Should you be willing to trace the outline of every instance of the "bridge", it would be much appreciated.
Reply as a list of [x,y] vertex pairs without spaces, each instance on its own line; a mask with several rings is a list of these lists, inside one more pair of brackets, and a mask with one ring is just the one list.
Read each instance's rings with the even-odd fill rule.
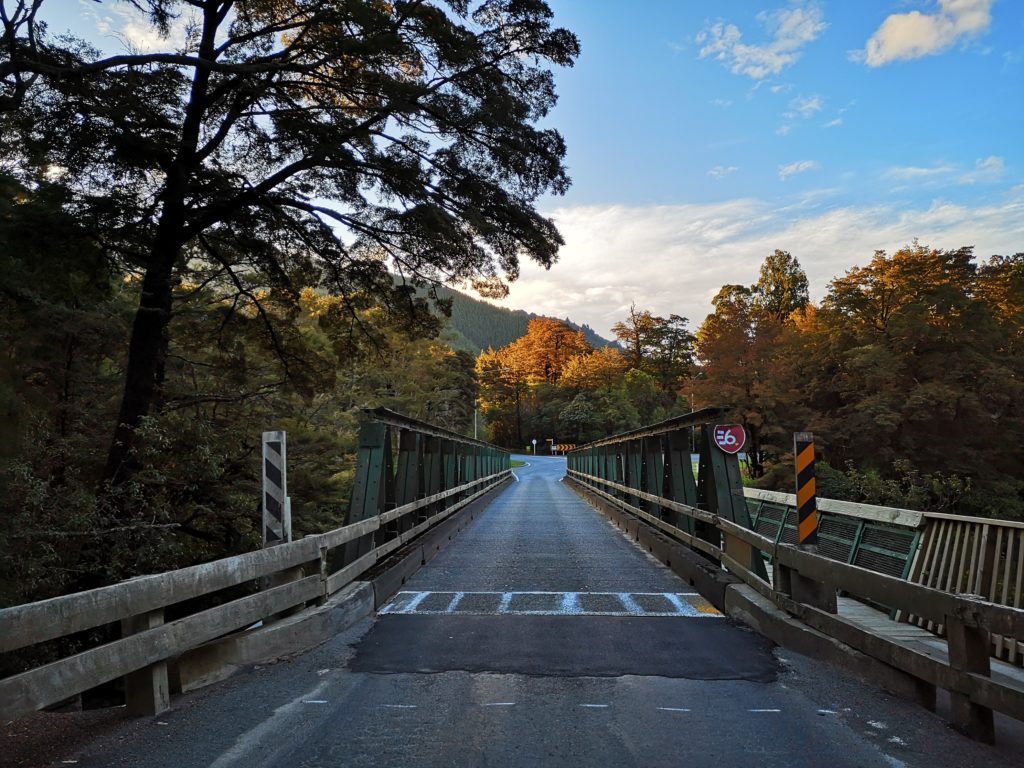
[[[715,448],[711,433],[724,411],[706,410],[583,446],[562,457],[532,456],[514,470],[508,452],[382,409],[369,413],[361,428],[356,480],[347,526],[291,542],[286,526],[268,533],[268,547],[238,556],[0,611],[0,653],[20,652],[25,669],[0,681],[4,765],[154,766],[607,765],[785,766],[1018,765],[1024,738],[1024,609],[1024,524],[819,500],[819,544],[800,546],[795,496],[743,488],[736,457]],[[69,710],[101,685],[123,697],[125,707],[104,720]],[[690,459],[691,432],[700,445],[696,472]]]

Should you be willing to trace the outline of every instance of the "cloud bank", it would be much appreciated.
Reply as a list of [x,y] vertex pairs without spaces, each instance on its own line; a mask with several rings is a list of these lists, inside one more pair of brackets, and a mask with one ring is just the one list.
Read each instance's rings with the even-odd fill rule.
[[690,318],[695,328],[710,310],[712,298],[724,283],[753,284],[763,259],[778,247],[795,255],[809,275],[814,300],[822,298],[830,280],[855,265],[867,263],[877,248],[892,252],[917,237],[924,244],[947,249],[973,244],[979,258],[1024,251],[1024,184],[999,203],[971,208],[937,200],[926,209],[896,211],[889,205],[819,209],[813,198],[783,208],[749,197],[715,204],[632,207],[620,205],[563,207],[549,211],[566,239],[559,261],[550,271],[526,263],[508,298],[497,303],[588,324],[609,337],[611,325],[624,317],[632,301],[661,315],[676,313]]

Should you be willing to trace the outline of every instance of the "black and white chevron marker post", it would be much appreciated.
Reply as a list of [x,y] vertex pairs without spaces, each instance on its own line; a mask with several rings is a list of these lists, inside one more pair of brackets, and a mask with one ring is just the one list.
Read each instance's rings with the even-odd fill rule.
[[264,548],[292,541],[290,500],[287,493],[287,460],[286,433],[282,431],[269,431],[263,433],[262,441],[263,469],[263,544]]

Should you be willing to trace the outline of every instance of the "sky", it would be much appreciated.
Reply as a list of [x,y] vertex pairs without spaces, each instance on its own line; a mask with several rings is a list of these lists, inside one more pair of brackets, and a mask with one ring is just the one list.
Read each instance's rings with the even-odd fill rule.
[[[565,135],[573,186],[565,196],[542,198],[539,208],[556,221],[566,243],[550,271],[527,263],[502,305],[586,323],[605,336],[632,304],[660,315],[681,314],[698,327],[722,284],[755,282],[761,261],[776,248],[791,252],[808,273],[813,300],[823,297],[832,278],[869,261],[877,248],[892,252],[914,240],[941,249],[973,245],[978,258],[1024,251],[1024,3],[1019,0],[785,0],[723,3],[712,0],[549,0],[557,23],[578,34],[583,51],[575,67],[555,72],[560,102],[544,123]],[[119,35],[145,45],[149,33],[124,3],[53,0],[53,25],[114,45]]]

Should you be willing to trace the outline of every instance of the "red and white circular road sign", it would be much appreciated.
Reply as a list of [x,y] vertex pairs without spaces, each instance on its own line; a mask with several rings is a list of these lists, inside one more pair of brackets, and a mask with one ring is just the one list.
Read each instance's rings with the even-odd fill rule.
[[716,425],[713,432],[715,444],[723,451],[729,454],[735,454],[739,452],[745,443],[746,436],[742,425]]

